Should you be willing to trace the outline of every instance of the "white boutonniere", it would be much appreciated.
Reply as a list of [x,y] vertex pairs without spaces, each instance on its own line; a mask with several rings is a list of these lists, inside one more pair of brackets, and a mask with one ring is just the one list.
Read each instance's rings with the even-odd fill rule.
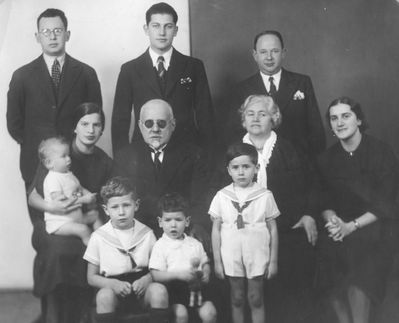
[[298,90],[297,90],[294,95],[293,98],[293,100],[303,100],[305,99],[305,95],[302,91]]
[[187,78],[181,78],[180,80],[180,84],[182,85],[186,85],[192,83],[192,79],[189,77],[185,77]]

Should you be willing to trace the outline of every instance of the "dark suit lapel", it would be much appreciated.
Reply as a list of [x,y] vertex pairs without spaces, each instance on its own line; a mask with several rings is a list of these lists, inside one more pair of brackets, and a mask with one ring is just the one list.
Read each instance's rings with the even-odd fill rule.
[[261,94],[268,95],[268,93],[263,81],[262,76],[261,77],[260,73],[257,73],[254,77],[252,81],[252,86],[251,84],[250,88],[255,90],[252,92],[255,94]]
[[144,54],[139,57],[137,67],[137,71],[140,79],[144,82],[148,84],[150,88],[157,92],[160,97],[162,97],[162,95],[159,83],[149,52],[148,48],[147,50]]
[[177,82],[180,82],[180,78],[183,77],[187,77],[190,75],[183,75],[185,68],[186,70],[187,61],[188,61],[186,57],[174,49],[173,50],[169,67],[167,72],[166,81],[166,88],[165,92],[166,98],[168,95],[173,89],[176,85]]
[[74,86],[82,71],[82,66],[76,61],[68,55],[66,55],[64,64],[60,83],[58,93],[58,105],[61,109],[63,103],[71,91],[72,87]]
[[175,178],[176,174],[180,171],[180,166],[184,161],[186,157],[185,151],[177,150],[173,143],[171,143],[166,146],[164,154],[164,158],[162,163],[161,176],[161,180],[163,187],[167,187],[171,181]]
[[281,78],[280,80],[279,89],[276,94],[276,100],[281,110],[284,110],[289,103],[292,99],[296,88],[296,83],[295,78],[291,77],[290,73],[283,69],[282,70]]
[[56,99],[53,85],[52,80],[45,62],[43,56],[41,56],[35,60],[35,64],[34,69],[36,70],[34,73],[37,83],[41,86],[43,94],[48,97],[50,103],[51,101],[53,105],[56,105]]

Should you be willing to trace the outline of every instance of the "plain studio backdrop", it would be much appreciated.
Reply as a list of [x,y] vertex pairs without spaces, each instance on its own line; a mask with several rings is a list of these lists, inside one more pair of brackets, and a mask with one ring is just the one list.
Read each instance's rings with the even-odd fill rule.
[[[146,0],[84,0],[0,0],[0,108],[1,112],[0,125],[0,215],[0,288],[31,288],[33,283],[32,278],[32,266],[35,253],[31,245],[32,226],[27,211],[24,186],[19,169],[19,146],[8,134],[6,123],[7,90],[12,74],[17,68],[30,62],[41,54],[41,48],[34,36],[37,30],[36,19],[46,8],[57,8],[64,11],[68,19],[68,28],[71,32],[70,40],[66,45],[67,52],[75,58],[90,65],[96,70],[101,86],[104,109],[106,116],[106,129],[98,145],[111,155],[110,121],[117,77],[122,64],[136,57],[147,49],[149,42],[143,31],[146,10],[153,4],[160,1]],[[175,8],[179,17],[178,24],[179,30],[173,46],[187,56],[190,52],[188,10],[188,0],[168,0],[167,2]]]

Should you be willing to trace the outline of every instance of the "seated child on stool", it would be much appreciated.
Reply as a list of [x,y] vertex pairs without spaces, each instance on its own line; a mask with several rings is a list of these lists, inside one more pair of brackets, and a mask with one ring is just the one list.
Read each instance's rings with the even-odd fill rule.
[[150,307],[149,323],[168,322],[168,301],[166,288],[160,284],[154,283],[148,270],[148,263],[151,251],[156,239],[152,230],[148,227],[134,219],[135,213],[138,209],[139,205],[135,190],[127,178],[116,177],[109,180],[101,190],[101,196],[103,200],[105,213],[110,217],[109,221],[94,232],[91,237],[86,251],[83,258],[88,261],[88,267],[87,276],[89,285],[98,288],[96,299],[97,322],[117,322],[117,314],[126,312],[135,305],[145,308]]
[[[184,233],[185,228],[189,226],[189,216],[186,216],[187,204],[183,197],[177,193],[170,193],[162,197],[159,202],[160,216],[158,219],[160,227],[163,229],[163,235],[155,244],[150,258],[149,267],[154,280],[166,284],[169,295],[169,302],[172,306],[175,322],[184,323],[188,322],[188,315],[187,306],[196,305],[198,314],[202,322],[212,323],[216,321],[216,310],[212,302],[207,299],[206,288],[203,286],[209,283],[210,271],[209,260],[201,243],[194,238],[188,236]],[[202,293],[198,293],[199,289],[203,289],[203,295],[204,299],[202,299]],[[196,284],[196,291],[191,290]],[[199,296],[195,301],[195,296]]]
[[43,183],[44,199],[48,201],[56,200],[65,202],[73,205],[77,207],[66,215],[55,214],[48,212],[43,213],[46,224],[46,231],[51,234],[62,235],[75,235],[81,238],[83,243],[87,245],[89,239],[92,231],[89,227],[91,224],[95,230],[102,224],[98,218],[98,212],[94,209],[87,212],[83,213],[81,208],[82,204],[86,204],[89,208],[95,204],[96,199],[95,194],[91,193],[86,189],[81,186],[79,181],[70,170],[71,160],[69,153],[69,145],[65,139],[61,137],[52,137],[41,142],[38,149],[40,159],[43,164],[49,171]]

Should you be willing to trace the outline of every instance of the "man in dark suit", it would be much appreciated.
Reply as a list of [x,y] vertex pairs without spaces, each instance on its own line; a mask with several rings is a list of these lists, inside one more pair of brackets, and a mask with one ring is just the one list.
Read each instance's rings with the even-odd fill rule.
[[134,142],[118,151],[114,158],[115,164],[114,174],[126,176],[130,179],[137,189],[140,200],[140,206],[136,217],[155,231],[158,237],[161,233],[157,218],[159,214],[157,204],[160,197],[169,192],[177,192],[183,195],[190,203],[189,214],[197,232],[205,228],[210,230],[210,221],[207,215],[207,205],[205,200],[208,184],[208,170],[206,158],[199,147],[187,142],[176,141],[174,137],[174,131],[176,127],[176,121],[174,117],[172,107],[165,101],[158,99],[153,99],[144,104],[140,112],[138,123],[143,140]]
[[[207,148],[214,139],[213,118],[213,110],[208,82],[203,63],[199,60],[182,54],[172,47],[173,40],[177,33],[178,29],[176,25],[178,17],[176,11],[169,5],[165,3],[158,3],[149,8],[146,14],[146,24],[144,30],[150,41],[150,46],[141,56],[122,65],[117,83],[112,118],[112,140],[114,153],[129,143],[129,130],[131,122],[131,114],[133,105],[135,122],[139,117],[139,111],[143,104],[149,100],[158,98],[167,101],[173,108],[174,115],[176,119],[176,128],[174,134],[175,139],[193,142]],[[141,140],[140,132],[134,127],[132,141]]]
[[[42,48],[43,54],[32,62],[20,68],[14,72],[9,86],[7,108],[7,123],[9,134],[21,145],[20,164],[21,173],[27,189],[32,182],[39,161],[37,151],[39,144],[43,139],[57,135],[62,135],[70,139],[73,135],[75,108],[83,102],[94,102],[101,105],[102,101],[100,86],[96,73],[90,66],[80,62],[66,54],[65,47],[70,35],[68,30],[67,19],[63,11],[56,9],[47,9],[38,16],[36,39]],[[43,322],[80,322],[81,316],[85,314],[85,302],[89,297],[87,288],[79,288],[68,281],[79,281],[77,277],[70,276],[47,290],[37,296],[41,297]],[[48,235],[45,231],[41,213],[32,209],[28,209],[34,227],[32,241],[39,256],[35,258],[34,273],[49,265],[39,260],[50,252],[66,253],[58,259],[67,259],[63,266],[78,266],[72,262],[77,253],[84,251],[82,243],[74,238]],[[34,281],[36,288],[40,283],[35,275]]]
[[245,132],[241,125],[241,119],[237,111],[249,95],[256,94],[262,94],[271,95],[277,103],[283,116],[281,126],[276,130],[277,134],[290,141],[299,152],[312,159],[318,153],[325,149],[325,134],[317,102],[310,77],[285,70],[282,65],[286,52],[281,34],[276,31],[270,30],[259,33],[254,40],[253,57],[259,68],[259,72],[239,83],[232,94],[232,100],[229,108],[231,115],[224,131],[226,138],[241,139]]
[[36,39],[42,48],[43,54],[33,61],[15,71],[13,75],[9,86],[7,108],[7,123],[9,134],[21,145],[20,166],[22,176],[27,186],[31,183],[38,164],[37,149],[40,141],[51,136],[60,135],[71,138],[73,131],[73,119],[74,109],[83,102],[94,102],[102,105],[100,85],[96,73],[93,68],[69,56],[65,51],[65,45],[71,35],[67,28],[67,19],[62,11],[57,9],[47,9],[38,17]]

